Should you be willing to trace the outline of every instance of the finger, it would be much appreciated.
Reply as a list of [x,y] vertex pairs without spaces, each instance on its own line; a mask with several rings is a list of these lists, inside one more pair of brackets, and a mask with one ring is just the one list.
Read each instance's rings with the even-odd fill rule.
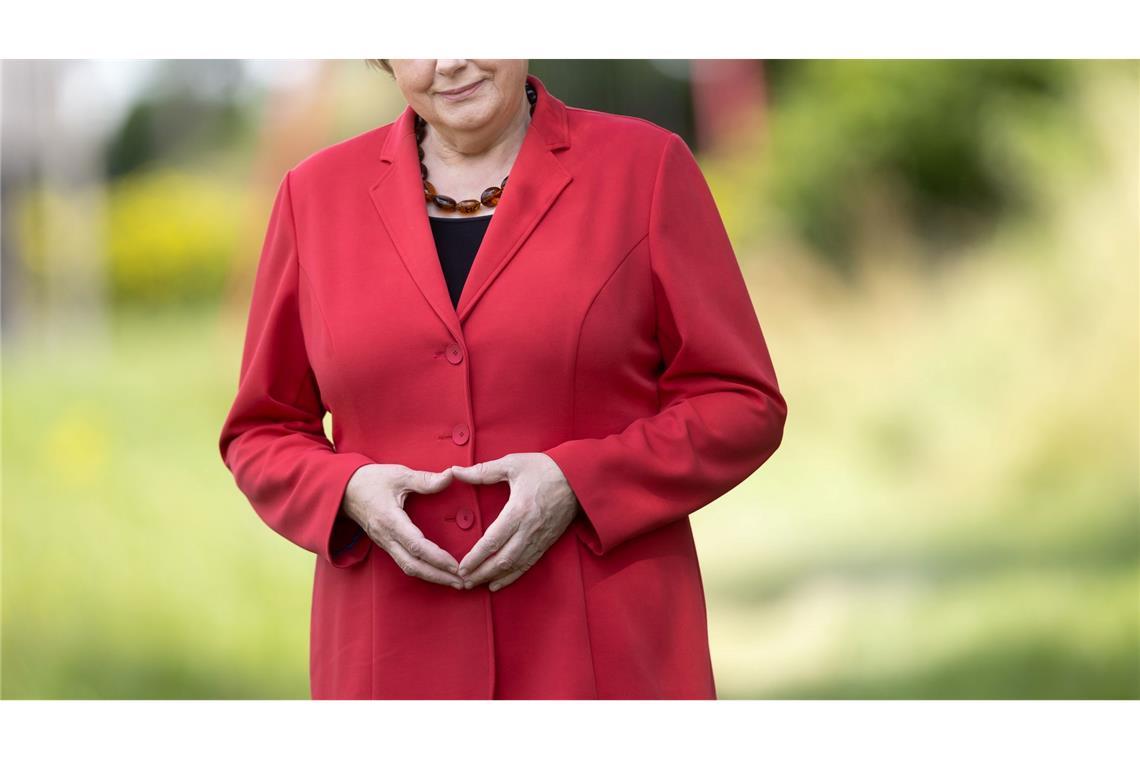
[[426,494],[435,493],[446,489],[454,478],[451,468],[447,468],[441,472],[433,472],[421,470],[409,470],[405,475],[401,483],[402,487],[406,490]]
[[513,582],[530,570],[545,553],[546,548],[534,549],[534,543],[529,543],[523,557],[515,563],[516,565],[510,572],[491,579],[489,585],[490,591],[496,591]]
[[482,564],[486,558],[503,547],[517,530],[520,518],[514,517],[510,508],[512,502],[508,501],[501,513],[492,523],[484,534],[471,549],[459,564],[458,571],[459,575],[464,576]]
[[384,547],[398,566],[406,575],[442,585],[448,585],[456,589],[462,589],[461,579],[409,554],[405,548],[397,542],[393,541]]
[[492,581],[489,587],[490,591],[495,592],[512,583],[529,570],[532,565],[522,567],[503,577]]
[[425,537],[421,530],[412,521],[403,510],[394,513],[390,527],[391,537],[412,557],[426,562],[437,567],[442,570],[454,573],[458,570],[459,563],[452,555]]
[[505,576],[521,567],[524,556],[527,552],[528,536],[522,531],[516,531],[499,551],[488,557],[464,577],[473,586]]
[[473,484],[489,484],[509,479],[511,472],[510,464],[505,456],[499,459],[482,462],[469,466],[453,465],[450,470],[458,480]]

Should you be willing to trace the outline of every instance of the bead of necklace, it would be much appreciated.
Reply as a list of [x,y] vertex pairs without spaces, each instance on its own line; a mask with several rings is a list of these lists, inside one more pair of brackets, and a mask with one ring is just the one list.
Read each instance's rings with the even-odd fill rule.
[[[468,215],[475,213],[483,206],[494,207],[498,204],[509,175],[497,186],[490,186],[482,192],[479,199],[469,199],[458,201],[451,197],[437,193],[436,188],[428,179],[428,171],[423,161],[425,154],[421,144],[426,134],[426,121],[416,113],[415,118],[415,133],[426,202],[433,205],[440,210]],[[525,85],[526,96],[530,105],[530,114],[533,116],[538,93],[529,81]]]

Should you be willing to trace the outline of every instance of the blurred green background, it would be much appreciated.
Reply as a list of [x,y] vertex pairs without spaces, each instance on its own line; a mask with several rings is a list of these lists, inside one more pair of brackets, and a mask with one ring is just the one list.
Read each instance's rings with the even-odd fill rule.
[[[750,287],[790,411],[784,442],[773,458],[738,488],[692,516],[708,595],[712,651],[721,698],[1137,698],[1140,690],[1140,87],[1135,61],[590,61],[531,61],[531,69],[567,104],[641,116],[681,133],[695,150],[718,200]],[[346,61],[4,61],[3,66],[3,511],[1,695],[5,698],[305,698],[312,557],[265,528],[217,456],[217,435],[235,390],[249,290],[274,188],[284,170],[315,149],[394,119],[404,102],[386,74]]]

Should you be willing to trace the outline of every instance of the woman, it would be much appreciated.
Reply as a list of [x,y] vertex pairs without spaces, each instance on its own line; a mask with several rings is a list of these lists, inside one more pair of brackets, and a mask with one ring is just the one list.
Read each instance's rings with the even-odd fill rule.
[[[715,698],[702,583],[688,515],[740,483],[770,457],[781,441],[786,411],[757,317],[712,196],[691,152],[679,136],[646,120],[566,106],[516,59],[385,61],[408,105],[395,121],[318,151],[289,169],[278,188],[255,280],[237,393],[220,435],[220,454],[255,511],[273,530],[316,555],[310,644],[312,698]],[[332,442],[321,424],[326,410],[332,414]]]

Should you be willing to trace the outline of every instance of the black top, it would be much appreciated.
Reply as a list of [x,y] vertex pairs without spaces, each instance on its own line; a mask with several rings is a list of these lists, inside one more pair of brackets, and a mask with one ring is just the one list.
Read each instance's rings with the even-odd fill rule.
[[462,289],[493,213],[474,217],[429,217],[439,259],[453,305],[457,307]]

